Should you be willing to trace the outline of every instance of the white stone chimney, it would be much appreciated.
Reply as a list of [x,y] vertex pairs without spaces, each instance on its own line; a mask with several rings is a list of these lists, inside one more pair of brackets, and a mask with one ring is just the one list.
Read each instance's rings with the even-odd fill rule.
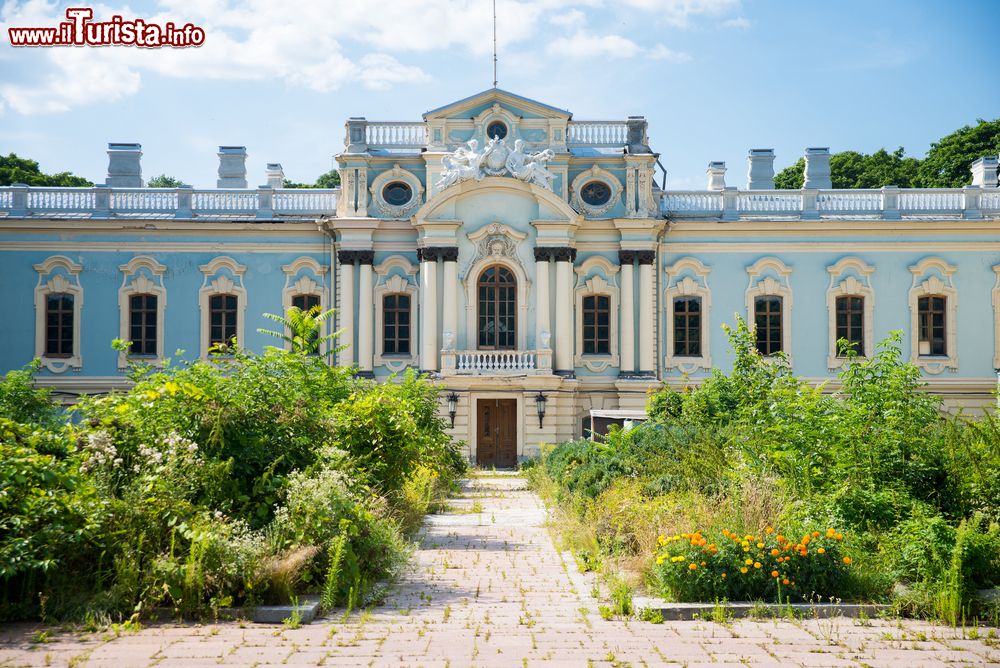
[[713,191],[720,191],[725,189],[725,179],[726,167],[725,162],[710,162],[707,169],[708,182],[707,189]]
[[266,178],[268,187],[279,189],[283,187],[285,177],[281,163],[267,163],[266,168]]
[[247,151],[245,146],[220,146],[218,151],[219,161],[217,188],[234,188],[243,189],[248,188],[246,166]]
[[980,187],[998,187],[998,156],[984,156],[976,159],[969,168],[972,174],[972,185]]
[[805,149],[805,163],[803,188],[810,189],[832,189],[830,161],[831,156],[829,147],[814,147]]
[[748,155],[748,190],[774,190],[774,162],[775,156],[773,148],[765,149],[750,149]]
[[109,163],[106,181],[106,185],[111,187],[138,188],[143,187],[141,168],[141,143],[108,143],[108,151]]

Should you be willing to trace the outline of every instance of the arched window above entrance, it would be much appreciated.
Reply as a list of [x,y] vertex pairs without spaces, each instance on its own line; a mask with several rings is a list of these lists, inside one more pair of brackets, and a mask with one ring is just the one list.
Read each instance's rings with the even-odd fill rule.
[[511,270],[502,265],[492,265],[485,268],[480,274],[477,284],[478,314],[477,324],[478,338],[478,348],[485,350],[516,350],[517,316],[517,281]]

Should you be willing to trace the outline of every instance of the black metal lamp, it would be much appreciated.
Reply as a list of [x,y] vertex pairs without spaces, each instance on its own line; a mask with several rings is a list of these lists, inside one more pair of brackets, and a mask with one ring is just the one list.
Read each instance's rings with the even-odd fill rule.
[[540,391],[535,396],[536,409],[539,420],[539,427],[542,428],[544,416],[545,417],[547,397]]
[[453,391],[446,397],[448,405],[448,413],[452,429],[455,425],[455,419],[457,411],[457,405],[459,398],[456,392]]

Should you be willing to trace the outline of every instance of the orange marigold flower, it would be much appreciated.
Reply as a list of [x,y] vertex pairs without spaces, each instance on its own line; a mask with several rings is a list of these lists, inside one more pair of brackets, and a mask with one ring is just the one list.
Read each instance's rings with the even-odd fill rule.
[[699,565],[692,563],[688,565],[689,570],[693,571],[697,569]]
[[804,536],[801,542],[803,545],[807,545],[811,540],[811,536],[805,535],[807,536]]
[[769,527],[766,527],[765,531],[767,534],[771,534],[775,531],[774,530],[772,527],[768,526]]
[[818,531],[813,531],[812,533],[812,537],[814,538],[818,538],[820,536],[820,532]]
[[773,556],[777,556],[781,553],[780,552],[777,548],[773,548],[770,552],[771,555]]
[[727,576],[728,575],[724,572],[722,573],[721,574],[721,578],[726,578]]
[[848,556],[844,556],[842,562],[846,565],[850,565],[852,562],[851,558]]
[[745,560],[745,564],[747,565],[751,565],[753,564],[753,560],[748,558],[748,559]]
[[821,547],[816,551],[820,554],[824,554],[825,552],[825,548]]
[[755,569],[760,569],[762,566],[763,565],[759,562],[754,562],[753,566],[754,566]]
[[789,580],[788,578],[784,578],[782,581],[782,584],[787,585],[791,582]]
[[772,570],[771,575],[772,577],[776,578],[779,576],[779,572],[776,570]]
[[785,536],[780,534],[776,535],[776,539],[779,543],[783,543],[787,540]]
[[842,533],[837,532],[835,536],[835,539],[839,541],[842,540],[843,536]]
[[747,567],[744,566],[740,568],[740,572],[744,574],[746,574],[748,571]]

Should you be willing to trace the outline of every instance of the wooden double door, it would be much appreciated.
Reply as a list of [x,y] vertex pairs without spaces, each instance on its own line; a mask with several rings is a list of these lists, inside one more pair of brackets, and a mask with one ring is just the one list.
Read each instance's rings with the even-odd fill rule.
[[477,399],[477,413],[476,464],[481,467],[512,468],[517,465],[517,399]]

